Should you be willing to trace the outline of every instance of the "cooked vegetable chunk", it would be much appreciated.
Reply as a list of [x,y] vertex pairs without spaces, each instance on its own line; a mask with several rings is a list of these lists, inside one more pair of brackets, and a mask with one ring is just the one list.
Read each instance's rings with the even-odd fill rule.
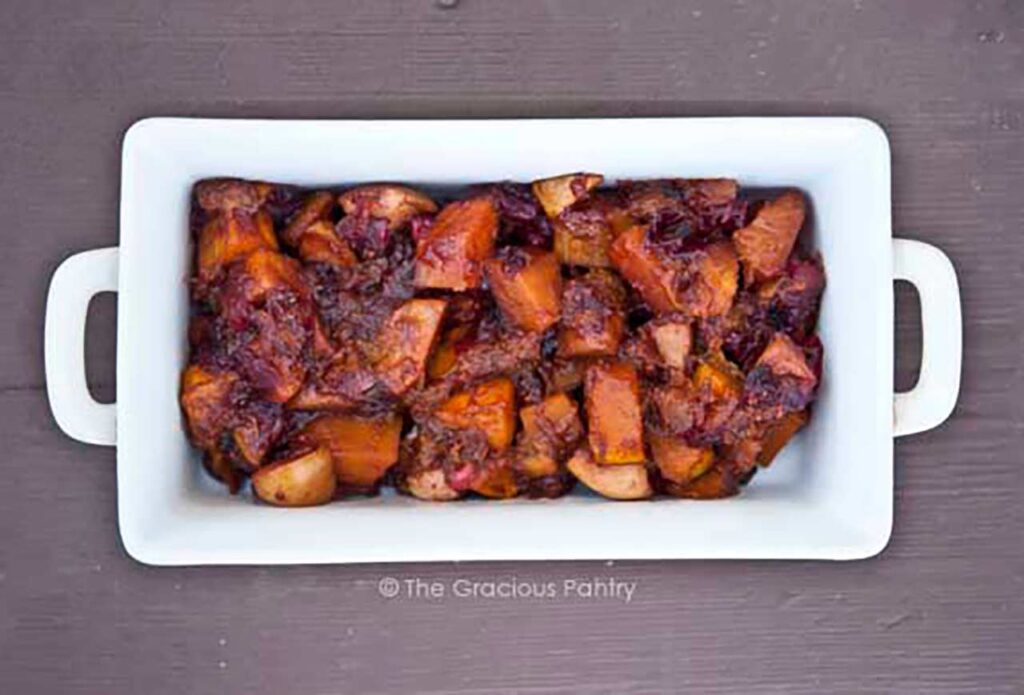
[[250,212],[237,208],[215,213],[204,225],[200,231],[196,249],[197,267],[198,275],[201,280],[211,280],[230,263],[243,258],[260,249],[275,251],[279,248],[273,229],[273,224],[269,214],[260,210]]
[[608,196],[593,195],[565,209],[551,222],[554,230],[554,249],[561,263],[572,266],[607,267],[612,264],[608,256],[609,247],[616,236],[633,225],[633,221],[614,199]]
[[689,322],[682,320],[670,320],[668,321],[656,321],[651,324],[650,332],[660,356],[666,366],[677,369],[685,368],[686,358],[690,352],[692,341],[692,332]]
[[353,188],[340,195],[338,201],[346,215],[363,215],[386,220],[390,229],[395,230],[400,228],[411,220],[415,215],[433,213],[438,209],[436,203],[425,194],[417,190],[404,186],[392,184],[371,184]]
[[791,376],[799,380],[813,383],[818,380],[808,365],[803,351],[789,337],[782,333],[776,333],[758,360],[755,366],[764,366],[777,376]]
[[557,217],[568,207],[584,197],[603,182],[603,176],[596,174],[579,173],[553,177],[536,181],[532,185],[533,191],[548,217],[552,219]]
[[558,335],[558,352],[563,357],[610,356],[617,352],[625,331],[625,291],[620,282],[612,273],[601,270],[592,270],[585,275],[566,282],[562,298],[562,322]]
[[653,493],[645,465],[641,463],[618,465],[602,465],[596,462],[590,451],[585,447],[580,447],[570,459],[567,465],[570,472],[578,478],[583,485],[607,498],[619,500],[633,500],[649,498]]
[[439,299],[413,299],[406,302],[393,312],[379,335],[376,346],[381,352],[373,367],[385,385],[396,395],[401,395],[424,378],[427,360],[438,335],[447,302]]
[[677,292],[677,269],[673,263],[661,256],[648,244],[647,229],[638,225],[624,232],[613,242],[609,250],[609,256],[612,263],[621,275],[634,287],[644,300],[655,312],[665,313],[687,309],[679,299]]
[[452,203],[443,209],[417,246],[414,283],[416,287],[446,289],[460,291],[480,287],[483,275],[483,263],[492,256],[498,227],[498,218],[494,202],[485,196]]
[[553,253],[526,247],[504,248],[498,257],[486,261],[485,265],[487,278],[495,298],[502,312],[509,321],[529,331],[544,331],[559,320],[561,309],[562,281],[559,264]]
[[507,378],[498,378],[480,384],[468,390],[456,394],[447,400],[438,410],[435,415],[440,422],[449,427],[462,429],[473,428],[483,432],[490,448],[496,452],[504,451],[512,442],[516,428],[515,389],[513,382]]
[[724,241],[710,244],[695,252],[685,260],[682,275],[685,281],[675,297],[685,312],[692,316],[703,317],[722,315],[729,311],[736,293],[738,285],[739,268],[736,254],[729,242]]
[[808,421],[810,415],[805,411],[790,412],[768,426],[761,440],[761,448],[757,458],[758,465],[765,467],[769,466],[781,450]]
[[510,459],[503,458],[487,461],[477,472],[469,488],[478,494],[491,499],[506,499],[518,496],[521,490],[517,476]]
[[634,366],[624,362],[602,362],[589,366],[585,379],[585,393],[590,447],[597,462],[603,464],[626,464],[643,462],[645,458],[644,452],[639,379]]
[[715,459],[714,451],[710,448],[701,448],[689,446],[679,438],[669,436],[648,434],[648,438],[653,458],[663,478],[674,483],[685,484],[699,477],[708,471]]
[[733,240],[743,264],[746,283],[751,284],[773,278],[781,273],[792,250],[805,218],[805,200],[798,191],[787,191],[776,199],[765,204],[758,212],[750,224],[734,233]]
[[197,446],[206,449],[210,449],[216,446],[221,435],[229,426],[234,416],[232,405],[232,394],[239,382],[239,376],[232,372],[216,372],[192,363],[182,374],[180,399],[190,437]]
[[727,471],[719,467],[713,467],[706,473],[684,485],[668,482],[664,490],[672,496],[689,499],[721,499],[736,495],[739,491],[739,485],[735,478]]
[[327,415],[310,422],[301,433],[329,451],[332,459],[336,476],[342,487],[358,492],[372,489],[398,459],[402,419],[394,415],[383,418],[372,419],[346,415]]
[[521,408],[520,415],[523,427],[517,446],[518,465],[527,477],[532,478],[554,475],[559,471],[560,464],[576,445],[583,433],[576,403],[564,393],[557,393],[548,397],[538,404]]
[[422,500],[433,501],[451,501],[461,497],[462,493],[453,489],[448,483],[442,469],[436,468],[417,471],[408,475],[403,482],[408,493]]
[[276,461],[261,468],[254,473],[251,478],[254,492],[263,501],[276,506],[295,507],[325,504],[333,499],[337,483],[330,453],[326,448],[320,447]]

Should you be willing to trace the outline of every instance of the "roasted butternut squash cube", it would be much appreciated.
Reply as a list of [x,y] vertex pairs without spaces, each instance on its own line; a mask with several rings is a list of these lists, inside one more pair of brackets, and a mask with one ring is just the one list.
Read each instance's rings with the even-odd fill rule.
[[804,197],[798,191],[787,191],[773,201],[769,201],[758,211],[750,224],[734,233],[733,240],[744,268],[744,277],[749,285],[778,276],[784,268],[805,219],[806,207]]
[[528,331],[542,332],[558,321],[561,313],[562,278],[558,260],[553,253],[534,248],[510,247],[485,263],[486,275],[495,299],[503,315],[512,323]]
[[578,448],[568,462],[567,469],[586,487],[609,499],[624,500],[644,499],[650,497],[653,493],[646,467],[643,463],[636,463],[617,465],[602,465],[596,462],[589,449],[585,446]]
[[336,476],[343,488],[369,489],[378,483],[384,475],[398,461],[402,419],[397,414],[377,419],[364,418],[348,415],[326,415],[311,422],[303,428],[302,433],[311,440],[328,449],[332,459]]
[[757,464],[763,467],[768,467],[778,454],[792,438],[810,420],[807,410],[788,413],[769,425],[761,439],[761,448],[757,458]]
[[582,435],[582,426],[575,401],[564,393],[557,393],[546,398],[540,403],[522,408],[519,413],[523,427],[518,446],[518,462],[520,468],[528,478],[537,478],[556,474],[564,455],[573,449]]
[[321,447],[282,459],[261,467],[251,477],[254,492],[259,499],[272,505],[289,507],[310,506],[325,504],[333,499],[337,483],[330,453],[326,448]]
[[575,173],[539,180],[532,183],[532,189],[545,213],[549,218],[554,219],[560,215],[562,211],[584,197],[603,182],[603,176],[597,174]]
[[489,447],[496,452],[504,451],[512,442],[516,429],[515,387],[510,379],[502,377],[481,383],[467,390],[455,394],[442,404],[435,413],[435,417],[445,426],[455,429],[464,429],[475,428],[485,435]]
[[394,311],[382,329],[375,346],[381,351],[374,363],[374,369],[388,389],[395,395],[401,395],[424,378],[428,357],[437,338],[447,302],[440,299],[411,299]]
[[650,333],[658,352],[665,366],[677,369],[685,368],[686,358],[690,352],[692,340],[692,333],[690,323],[682,319],[661,322],[656,320],[650,325]]
[[660,313],[666,313],[684,309],[677,294],[677,265],[657,253],[649,246],[646,227],[635,226],[619,235],[609,248],[609,258],[616,269],[637,291],[653,311]]
[[189,434],[193,442],[200,448],[211,449],[217,445],[220,437],[229,426],[235,412],[232,402],[232,394],[239,382],[239,376],[233,372],[218,372],[192,363],[182,373],[180,402],[184,413]]
[[732,306],[738,285],[739,266],[736,254],[731,244],[727,240],[707,245],[702,249],[693,253],[684,263],[682,273],[686,279],[681,288],[676,290],[676,301],[687,314],[698,317],[720,316],[726,314]]
[[558,334],[558,354],[564,357],[610,356],[617,353],[625,332],[625,289],[611,272],[600,270],[592,270],[584,276],[570,280],[565,284],[562,297],[562,322]]
[[436,204],[429,196],[413,188],[392,184],[372,184],[356,187],[345,192],[338,197],[338,201],[346,215],[367,215],[371,217],[387,220],[389,229],[396,230],[406,224],[416,215],[435,213],[438,209]]
[[472,491],[491,499],[508,499],[518,496],[521,491],[518,477],[510,461],[506,459],[499,459],[486,462],[475,475],[470,487]]
[[588,368],[585,379],[585,393],[590,447],[597,462],[603,464],[626,464],[643,462],[645,458],[644,451],[639,377],[634,366],[624,362],[598,362]]
[[210,280],[229,264],[259,250],[275,251],[279,249],[270,216],[262,210],[251,212],[237,209],[215,213],[204,225],[199,233],[196,251],[196,264],[198,277],[202,280]]
[[711,353],[700,360],[694,372],[694,385],[699,388],[706,388],[715,399],[738,399],[743,389],[744,375],[739,369],[719,353]]
[[720,499],[735,496],[739,491],[739,483],[730,472],[718,466],[714,466],[705,473],[687,484],[677,484],[669,481],[665,488],[665,492],[672,496],[689,499]]
[[602,199],[593,198],[565,210],[552,222],[554,237],[554,249],[560,262],[567,265],[594,267],[607,267],[611,265],[608,255],[608,250],[616,234],[614,208]]
[[445,207],[438,215],[433,224],[417,245],[414,278],[415,286],[421,288],[434,288],[461,291],[480,287],[483,277],[483,263],[493,255],[495,240],[498,228],[498,215],[493,201],[485,196],[455,202]]
[[676,483],[685,484],[706,473],[715,461],[714,449],[694,447],[689,445],[678,437],[659,435],[648,433],[648,441],[650,445],[652,456],[663,478]]

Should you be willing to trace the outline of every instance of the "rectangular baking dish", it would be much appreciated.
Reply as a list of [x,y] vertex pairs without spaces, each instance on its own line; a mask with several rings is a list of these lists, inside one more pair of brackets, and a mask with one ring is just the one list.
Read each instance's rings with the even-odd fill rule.
[[[53,275],[47,304],[45,350],[48,393],[55,420],[68,435],[87,443],[117,446],[118,519],[125,548],[138,561],[155,565],[326,563],[394,561],[651,558],[753,558],[858,559],[878,554],[890,538],[893,508],[893,438],[938,426],[952,412],[959,390],[961,339],[959,292],[953,266],[942,251],[920,242],[892,238],[889,141],[877,124],[858,118],[711,118],[453,121],[287,121],[151,118],[134,123],[123,139],[120,246],[83,252],[68,258]],[[229,176],[313,185],[388,180],[428,185],[453,185],[500,179],[528,180],[575,170],[601,171],[609,180],[669,176],[730,176],[751,187],[798,186],[812,200],[812,242],[824,256],[828,278],[819,327],[826,351],[824,385],[810,425],[738,498],[718,501],[609,502],[579,491],[559,500],[466,501],[448,504],[426,503],[392,494],[306,509],[278,509],[229,495],[206,478],[184,432],[177,398],[180,372],[186,359],[187,287],[192,252],[187,232],[191,186],[204,177]],[[103,290],[119,292],[116,404],[97,404],[86,387],[83,353],[85,316],[90,298]],[[917,287],[922,303],[923,352],[920,379],[911,392],[893,394],[893,279],[909,280]]]

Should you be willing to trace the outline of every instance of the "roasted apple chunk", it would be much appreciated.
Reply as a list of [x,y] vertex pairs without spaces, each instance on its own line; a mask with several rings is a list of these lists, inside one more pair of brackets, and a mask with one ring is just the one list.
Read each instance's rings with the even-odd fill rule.
[[417,215],[435,213],[438,209],[436,203],[424,193],[410,187],[393,184],[371,184],[353,188],[340,195],[338,201],[346,215],[363,215],[386,220],[390,229],[395,230],[399,229]]
[[358,492],[371,490],[398,459],[402,420],[398,415],[391,415],[381,418],[365,418],[352,415],[325,415],[314,420],[303,428],[302,435],[324,447],[330,452],[336,476],[343,490]]
[[334,468],[329,450],[324,447],[319,447],[290,455],[263,466],[253,474],[251,479],[255,495],[263,501],[276,506],[292,507],[311,506],[325,504],[333,499],[337,484]]
[[504,316],[511,322],[528,331],[544,331],[559,320],[561,309],[562,279],[558,260],[553,253],[534,248],[522,247],[510,247],[501,251],[496,258],[485,261],[486,275],[495,298]]
[[546,215],[552,219],[558,217],[568,207],[585,197],[593,189],[600,185],[604,181],[603,176],[597,174],[577,173],[548,178],[533,182],[532,187],[534,194],[540,203]]
[[791,253],[805,218],[806,206],[803,196],[798,191],[787,191],[777,198],[764,204],[749,225],[735,232],[733,236],[733,242],[743,264],[745,281],[750,284],[774,278],[782,272]]
[[585,275],[568,281],[565,285],[562,298],[562,321],[558,334],[558,354],[564,357],[579,357],[610,356],[616,354],[625,332],[625,289],[620,282],[612,273],[602,270],[591,270]]
[[515,398],[515,387],[510,379],[503,377],[484,382],[452,396],[439,407],[435,414],[438,421],[448,427],[459,429],[477,429],[485,435],[489,447],[495,452],[501,452],[508,448],[514,438],[516,423]]
[[635,500],[649,498],[653,493],[646,467],[643,463],[636,463],[620,465],[604,465],[597,463],[588,448],[584,446],[577,449],[567,464],[568,469],[586,487],[607,498],[619,500]]
[[597,462],[603,464],[626,464],[643,462],[645,458],[644,451],[639,379],[636,369],[627,362],[597,362],[588,368],[585,379],[585,393],[590,447]]
[[692,333],[690,323],[682,319],[671,319],[662,321],[657,319],[650,324],[649,331],[658,352],[665,366],[676,369],[683,369],[686,365],[686,359],[690,352],[692,343]]
[[490,198],[478,197],[449,204],[438,215],[433,224],[417,244],[414,281],[416,287],[462,291],[479,287],[482,283],[484,262],[493,255],[498,225],[498,217],[494,202]]
[[374,361],[374,369],[382,381],[393,394],[401,395],[424,378],[428,358],[437,338],[447,303],[440,299],[413,299],[404,303],[392,313],[379,335],[376,345],[379,354]]

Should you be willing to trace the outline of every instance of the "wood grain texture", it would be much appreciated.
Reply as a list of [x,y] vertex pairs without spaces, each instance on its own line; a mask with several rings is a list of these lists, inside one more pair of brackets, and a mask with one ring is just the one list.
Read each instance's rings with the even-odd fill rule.
[[[5,206],[0,284],[0,440],[8,451],[0,494],[0,692],[21,693],[737,693],[1024,693],[1024,475],[1024,377],[1021,366],[1024,303],[1018,283],[1024,264],[1024,4],[1015,0],[659,2],[462,0],[446,10],[439,0],[251,0],[245,3],[9,0],[0,4],[0,184]],[[356,117],[861,114],[880,120],[890,134],[894,160],[894,226],[898,233],[938,244],[955,259],[963,292],[965,351],[962,395],[954,418],[940,430],[897,442],[896,534],[881,558],[859,563],[566,563],[203,569],[152,569],[127,559],[117,538],[113,450],[78,445],[59,434],[44,401],[41,346],[43,305],[49,274],[71,252],[116,243],[120,137],[132,120],[149,115]],[[639,583],[630,604],[607,600],[381,599],[376,585],[383,576],[452,582],[457,579],[553,582],[595,576]],[[88,359],[96,390],[112,396],[114,303],[106,298],[95,308]],[[913,292],[898,290],[897,384],[912,384],[919,347]]]

